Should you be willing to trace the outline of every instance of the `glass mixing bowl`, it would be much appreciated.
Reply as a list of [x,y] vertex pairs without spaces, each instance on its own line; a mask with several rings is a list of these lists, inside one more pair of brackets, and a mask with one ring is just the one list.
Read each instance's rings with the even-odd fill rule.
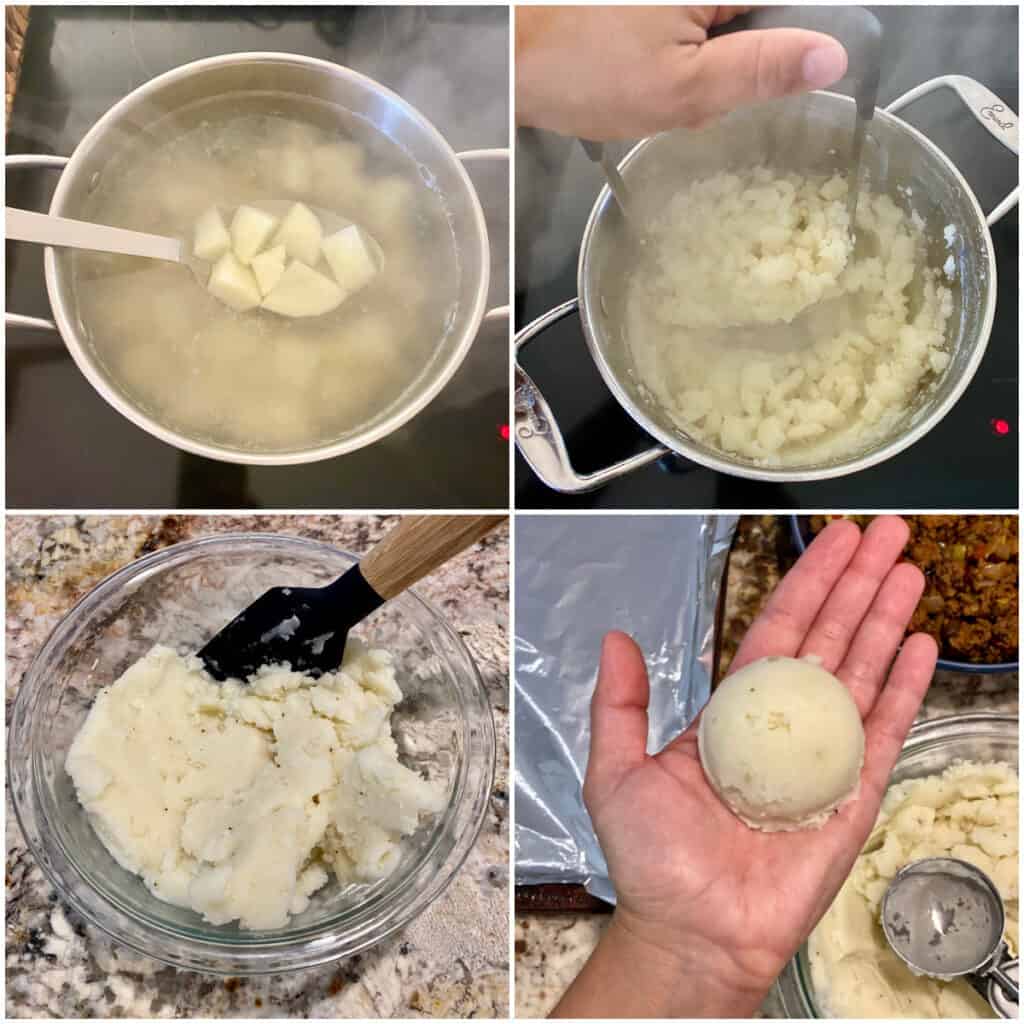
[[[1017,718],[1008,714],[979,712],[944,717],[919,723],[911,729],[890,779],[891,784],[935,774],[957,761],[1001,761],[1018,767],[1019,729]],[[777,979],[776,987],[787,1018],[810,1018],[831,1016],[816,1004],[806,943]]]
[[8,739],[8,781],[17,817],[33,855],[62,898],[116,940],[167,963],[184,968],[233,975],[280,972],[324,963],[372,946],[416,916],[444,890],[473,846],[482,824],[494,776],[495,740],[491,711],[480,675],[462,641],[434,608],[409,591],[390,601],[352,633],[392,652],[404,697],[391,719],[402,762],[447,786],[447,808],[404,841],[401,862],[389,877],[371,884],[341,886],[333,880],[315,895],[308,909],[279,930],[243,931],[234,924],[214,927],[195,913],[155,899],[137,876],[120,867],[95,835],[64,768],[66,754],[97,693],[158,642],[189,653],[271,585],[320,585],[340,575],[356,561],[354,556],[321,543],[293,537],[241,534],[207,538],[179,544],[138,560],[105,579],[68,612],[52,632],[26,672],[14,704]]

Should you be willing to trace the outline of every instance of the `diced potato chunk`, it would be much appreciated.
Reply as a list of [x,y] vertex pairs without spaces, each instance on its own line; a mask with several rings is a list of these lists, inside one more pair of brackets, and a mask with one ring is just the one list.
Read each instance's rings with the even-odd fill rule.
[[193,179],[184,180],[170,169],[155,174],[150,180],[150,200],[163,211],[181,222],[189,222],[201,216],[202,212],[209,207],[211,194],[216,194],[216,189],[210,187],[209,183]]
[[314,173],[319,179],[321,186],[343,187],[360,178],[365,160],[364,150],[359,144],[349,141],[343,141],[316,147],[311,154],[311,162]]
[[205,211],[196,222],[195,230],[194,255],[200,259],[211,262],[216,261],[231,248],[231,237],[218,209],[214,206]]
[[232,220],[231,229],[232,246],[236,257],[243,264],[249,264],[264,246],[277,226],[277,219],[270,214],[251,206],[243,205],[238,207]]
[[311,266],[315,265],[319,258],[322,235],[322,229],[318,218],[308,207],[301,203],[294,203],[282,221],[273,241],[274,246],[283,245],[291,258]]
[[258,306],[262,298],[253,272],[241,264],[233,252],[228,251],[217,261],[212,270],[208,284],[208,291],[218,299],[237,311],[244,311]]
[[390,230],[394,230],[410,216],[414,202],[415,188],[412,182],[395,174],[374,180],[368,189],[365,199],[367,218]]
[[286,249],[284,245],[279,245],[264,251],[252,259],[251,267],[261,293],[265,296],[275,287],[284,273],[286,262]]
[[345,293],[334,281],[299,261],[292,261],[277,284],[262,302],[264,308],[284,316],[295,317],[305,317],[322,315],[335,309],[346,297]]
[[308,192],[311,186],[312,178],[312,169],[309,153],[298,146],[288,146],[281,152],[278,170],[279,178],[282,189],[287,193],[294,194],[302,194]]
[[320,346],[313,343],[307,338],[283,335],[277,340],[271,359],[271,364],[275,378],[292,394],[300,394],[313,388],[321,371],[322,356]]
[[350,294],[364,287],[378,272],[377,257],[372,244],[358,226],[353,224],[339,230],[324,240],[322,246],[324,256],[332,271],[339,286]]

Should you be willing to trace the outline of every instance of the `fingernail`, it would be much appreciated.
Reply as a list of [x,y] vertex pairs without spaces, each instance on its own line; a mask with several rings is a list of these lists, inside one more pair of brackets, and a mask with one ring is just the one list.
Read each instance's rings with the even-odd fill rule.
[[847,56],[844,49],[839,44],[811,49],[803,58],[802,67],[803,79],[810,88],[823,88],[836,82],[847,72]]

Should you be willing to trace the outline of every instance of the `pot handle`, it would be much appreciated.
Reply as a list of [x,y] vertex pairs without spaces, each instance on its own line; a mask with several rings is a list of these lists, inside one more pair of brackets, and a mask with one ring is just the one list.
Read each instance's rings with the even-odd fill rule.
[[[69,158],[57,156],[38,154],[25,154],[5,156],[5,168],[41,168],[62,169],[67,165]],[[56,324],[51,320],[23,315],[15,313],[5,312],[5,324],[23,328],[57,330]]]
[[[959,75],[943,75],[932,79],[917,86],[895,100],[886,107],[887,112],[896,113],[918,99],[940,88],[949,88],[953,90],[982,126],[1005,147],[1015,154],[1019,152],[1017,115],[1004,104],[1000,98],[985,86],[971,78]],[[987,225],[992,226],[1017,204],[1019,197],[1019,187],[1015,187],[986,217]]]
[[619,477],[648,464],[668,453],[668,449],[659,445],[593,473],[580,475],[573,468],[560,429],[546,400],[518,361],[518,352],[550,326],[578,311],[579,300],[575,298],[554,308],[525,327],[515,336],[515,393],[514,428],[517,447],[533,471],[546,486],[561,493],[576,494],[593,490]]
[[[457,159],[462,162],[477,160],[503,160],[510,163],[511,153],[510,148],[493,148],[464,151],[456,154]],[[505,305],[490,309],[483,315],[485,321],[510,318],[510,305]]]

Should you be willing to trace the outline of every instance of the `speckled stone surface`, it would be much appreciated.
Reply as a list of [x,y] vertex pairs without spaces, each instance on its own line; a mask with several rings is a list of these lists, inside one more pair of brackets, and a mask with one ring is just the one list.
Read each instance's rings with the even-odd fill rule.
[[[319,968],[259,978],[229,979],[178,971],[116,944],[59,901],[28,852],[7,800],[7,886],[6,1017],[18,1017],[500,1017],[508,1015],[508,531],[503,527],[415,588],[442,610],[471,650],[488,688],[498,737],[497,774],[482,835],[450,888],[414,922],[366,954]],[[7,711],[30,659],[60,616],[104,576],[142,554],[173,543],[212,533],[255,531],[295,534],[318,539],[358,553],[364,551],[397,521],[392,517],[266,516],[9,517],[7,523]]]
[[[576,914],[517,914],[515,925],[515,1000],[517,1017],[545,1017],[590,955],[610,917],[606,914]],[[771,516],[745,516],[740,519],[735,545],[730,556],[720,655],[720,672],[725,672],[744,634],[780,577],[780,565],[787,565],[794,556],[785,526]],[[940,671],[933,682],[919,717],[926,719],[974,710],[1017,714],[1019,693],[1017,674],[967,676]],[[783,1018],[782,1007],[774,990],[761,1008],[761,1017]]]

